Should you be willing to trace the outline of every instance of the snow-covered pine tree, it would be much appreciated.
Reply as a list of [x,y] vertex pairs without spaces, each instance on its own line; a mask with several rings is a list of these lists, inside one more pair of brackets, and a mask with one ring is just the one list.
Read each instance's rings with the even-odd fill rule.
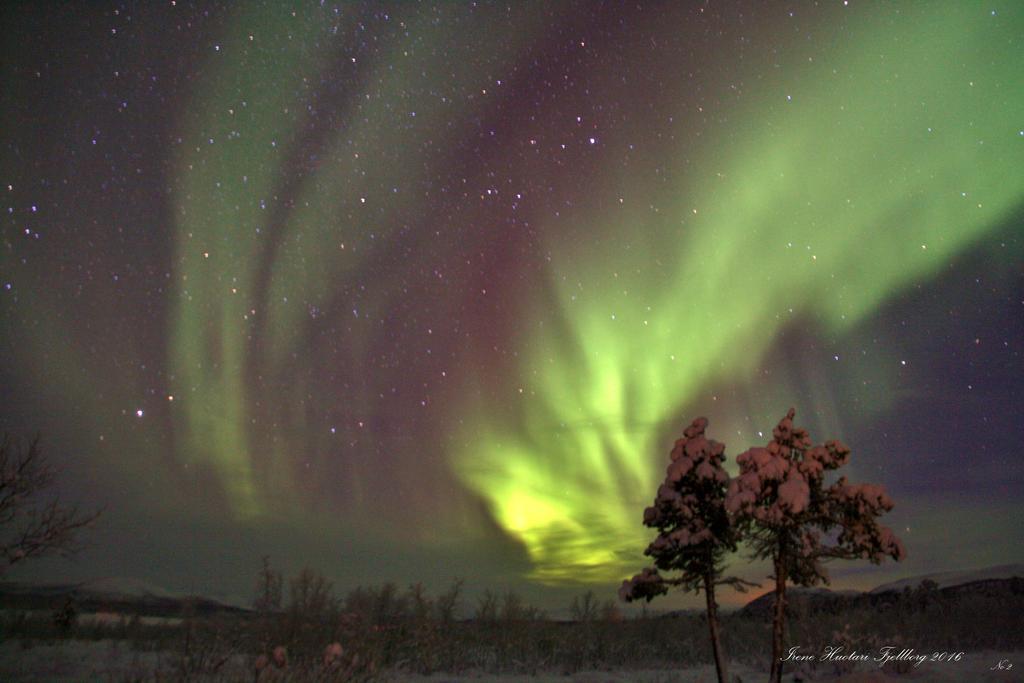
[[[729,478],[722,465],[725,458],[723,444],[705,437],[708,420],[699,416],[684,432],[684,436],[675,443],[664,481],[658,490],[654,505],[644,510],[643,525],[658,529],[657,536],[644,552],[654,560],[654,567],[648,568],[623,583],[619,591],[620,598],[627,601],[643,599],[650,600],[675,586],[687,591],[705,592],[707,615],[713,653],[720,683],[727,681],[727,665],[722,650],[715,595],[716,585],[730,584],[743,589],[747,582],[722,576],[725,556],[736,549],[736,536],[725,506]],[[666,576],[660,572],[674,572]]]
[[806,430],[793,426],[794,410],[790,409],[773,431],[773,437],[766,447],[752,448],[738,456],[739,474],[729,482],[726,507],[744,541],[749,544],[754,558],[772,560],[775,583],[775,602],[773,614],[772,660],[770,679],[773,683],[781,682],[786,581],[803,587],[829,581],[823,562],[830,559],[867,559],[877,564],[887,556],[899,561],[905,554],[899,539],[887,528],[878,523],[877,517],[893,508],[893,504],[880,485],[852,485],[843,477],[829,487],[825,483],[825,474],[846,464],[851,450],[836,439],[814,447]]

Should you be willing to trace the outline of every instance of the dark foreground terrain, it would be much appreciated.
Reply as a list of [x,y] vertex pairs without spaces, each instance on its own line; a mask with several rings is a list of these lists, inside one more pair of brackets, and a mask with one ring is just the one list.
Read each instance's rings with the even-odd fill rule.
[[[227,680],[232,681],[471,681],[565,680],[604,683],[631,681],[654,683],[714,680],[704,618],[697,612],[624,619],[611,604],[574,603],[574,621],[551,621],[510,594],[479,599],[473,618],[457,618],[457,591],[431,599],[416,587],[404,592],[390,586],[352,591],[345,599],[333,599],[327,583],[294,593],[283,609],[254,611],[203,600],[156,596],[107,595],[76,588],[33,590],[6,584],[0,592],[4,608],[0,622],[0,680],[113,681]],[[942,587],[933,581],[872,593],[793,592],[786,643],[811,658],[790,664],[786,680],[1018,681],[1024,668],[1024,579],[1003,577]],[[745,681],[761,680],[768,668],[769,600],[762,597],[723,618],[724,641],[733,673]],[[824,658],[820,655],[837,646],[840,654],[856,653],[860,659]],[[883,665],[876,661],[886,651],[893,658]]]

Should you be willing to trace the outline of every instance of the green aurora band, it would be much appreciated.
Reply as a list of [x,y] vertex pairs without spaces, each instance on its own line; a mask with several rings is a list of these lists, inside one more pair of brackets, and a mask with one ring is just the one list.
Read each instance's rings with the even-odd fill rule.
[[[251,462],[244,376],[244,353],[253,318],[264,313],[249,297],[263,235],[261,209],[273,190],[271,173],[246,174],[246,168],[274,166],[280,149],[296,134],[286,113],[290,107],[300,107],[309,95],[309,82],[325,65],[323,55],[295,47],[273,53],[269,50],[253,53],[262,57],[257,63],[217,65],[205,88],[195,98],[199,106],[177,165],[181,182],[176,264],[181,282],[173,318],[170,366],[173,374],[172,395],[188,398],[175,404],[177,429],[183,436],[181,449],[192,461],[213,463],[234,509],[243,518],[258,512],[256,483]],[[232,35],[225,42],[225,54],[241,50],[247,40],[286,44],[292,31],[307,36],[318,26],[312,14],[289,15],[283,8],[253,15],[248,22],[234,22]],[[276,471],[281,487],[288,488],[287,470]]]
[[[493,81],[491,64],[470,57],[483,47],[461,39],[456,7],[412,11],[408,29],[372,67],[356,97],[365,100],[359,117],[327,133],[317,145],[317,168],[288,170],[285,162],[301,145],[301,134],[315,105],[314,86],[323,70],[357,62],[338,51],[360,20],[355,11],[335,17],[329,9],[308,7],[299,12],[268,4],[240,14],[231,23],[232,28],[195,99],[194,113],[185,123],[184,141],[177,162],[177,263],[180,281],[170,343],[173,394],[188,399],[174,403],[176,431],[182,435],[179,452],[217,472],[230,508],[240,520],[274,512],[292,514],[298,492],[292,468],[295,452],[309,450],[295,439],[253,441],[253,426],[263,411],[273,411],[273,420],[299,435],[311,431],[305,411],[310,386],[295,373],[295,360],[309,352],[303,344],[311,310],[331,311],[339,282],[355,283],[363,266],[391,248],[391,233],[400,229],[398,217],[415,205],[414,187],[422,186],[438,152],[452,144],[460,128],[452,122],[473,116],[473,107],[454,109],[451,95],[413,103],[403,101],[403,84],[419,79],[450,82],[448,92],[483,92]],[[490,48],[494,64],[510,60],[542,23],[540,15],[521,19],[509,38]],[[298,176],[297,200],[274,215],[275,183],[290,171]],[[482,36],[503,33],[503,9],[485,7],[474,19]],[[385,307],[401,293],[399,280],[380,281],[367,308]],[[350,413],[370,414],[375,397],[369,390],[345,396]],[[347,348],[350,366],[363,367],[370,352],[368,336]],[[247,382],[250,368],[286,393],[266,396]],[[375,186],[395,189],[387,197],[373,196]],[[460,45],[451,50],[422,49],[422,45]],[[387,157],[398,149],[400,159]]]
[[522,333],[519,377],[531,396],[518,411],[499,401],[459,407],[465,446],[452,460],[463,481],[485,499],[501,527],[524,546],[532,564],[532,579],[547,583],[613,581],[637,569],[647,538],[638,514],[654,494],[670,442],[661,440],[666,425],[682,426],[700,393],[734,380],[758,384],[757,365],[787,326],[804,321],[829,334],[843,334],[905,288],[928,280],[1009,217],[1024,199],[1024,89],[1010,87],[1024,72],[1020,7],[1002,7],[1000,31],[986,25],[990,14],[969,3],[911,5],[898,23],[866,21],[840,37],[833,52],[779,69],[777,82],[762,81],[744,97],[755,104],[730,113],[728,127],[700,157],[701,178],[676,189],[674,205],[653,222],[648,211],[595,214],[587,227],[593,243],[550,240],[552,298],[533,301]]
[[[493,374],[471,362],[461,364],[465,399],[452,401],[445,440],[449,465],[471,493],[483,500],[501,529],[527,551],[533,580],[548,583],[611,581],[636,569],[646,537],[638,515],[654,493],[669,445],[663,438],[714,384],[758,381],[754,371],[788,326],[810,323],[825,334],[843,335],[906,287],[926,281],[1007,218],[1024,200],[1024,138],[1019,134],[1024,93],[1009,88],[1024,70],[1019,8],[1008,7],[996,40],[988,14],[964,3],[909,7],[899,23],[863,21],[837,38],[833,52],[783,66],[748,90],[695,161],[658,215],[623,203],[615,214],[594,209],[569,233],[588,235],[589,244],[538,225],[551,258],[545,285],[524,304],[515,382],[529,398],[511,408]],[[413,29],[358,82],[363,114],[319,143],[315,170],[297,174],[294,204],[274,209],[276,186],[297,146],[320,73],[340,63],[329,39],[313,40],[333,23],[344,38],[358,18],[261,7],[238,16],[197,93],[176,159],[176,300],[171,319],[171,382],[176,452],[216,473],[231,511],[242,521],[293,510],[302,497],[291,454],[304,446],[299,439],[259,439],[252,425],[270,411],[294,433],[310,432],[303,401],[311,394],[309,377],[293,376],[310,310],[330,308],[339,283],[353,285],[401,228],[397,217],[416,210],[415,193],[479,106],[453,106],[450,97],[412,103],[402,101],[403,84],[416,79],[447,81],[463,92],[482,92],[552,20],[539,14],[509,33],[498,11],[478,15],[480,35],[512,35],[492,44],[493,60],[485,65],[455,35],[466,28],[425,13],[412,17]],[[403,293],[395,278],[377,286],[367,307],[385,308]],[[369,387],[344,397],[350,413],[372,412],[376,394]],[[355,336],[346,352],[353,367],[366,362],[371,338]],[[644,194],[634,177],[611,182],[624,195]],[[285,393],[270,396],[251,382],[256,375]],[[464,208],[457,225],[472,225],[472,208]],[[377,187],[397,187],[390,197],[372,196]],[[453,54],[421,47],[451,45]],[[466,227],[465,240],[486,240]]]

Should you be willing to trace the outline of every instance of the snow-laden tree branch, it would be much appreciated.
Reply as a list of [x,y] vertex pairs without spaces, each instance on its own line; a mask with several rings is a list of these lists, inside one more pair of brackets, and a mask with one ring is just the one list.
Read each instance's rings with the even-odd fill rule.
[[[725,556],[736,549],[737,534],[725,504],[729,478],[723,467],[725,445],[705,437],[707,418],[700,417],[694,420],[674,446],[664,482],[659,488],[653,506],[646,508],[643,517],[643,525],[658,529],[658,534],[644,552],[654,560],[654,567],[647,568],[622,584],[618,595],[626,601],[644,599],[648,601],[674,587],[693,592],[705,591],[711,641],[720,683],[728,679],[726,662],[721,649],[714,588],[719,585],[730,585],[741,590],[752,584],[735,577],[722,577]],[[675,572],[666,576],[660,572]]]
[[785,588],[787,580],[803,587],[829,581],[824,562],[833,559],[865,559],[878,564],[887,556],[899,561],[905,554],[902,544],[890,530],[878,523],[878,517],[892,509],[893,503],[881,486],[872,484],[852,485],[843,477],[829,487],[825,483],[826,474],[846,465],[851,450],[840,441],[833,440],[814,446],[806,430],[793,426],[795,411],[791,408],[773,431],[773,437],[766,447],[752,448],[738,456],[739,474],[730,482],[725,505],[744,541],[748,543],[754,558],[772,560],[776,595],[773,623],[773,658],[770,681],[781,681],[781,656],[785,608]]

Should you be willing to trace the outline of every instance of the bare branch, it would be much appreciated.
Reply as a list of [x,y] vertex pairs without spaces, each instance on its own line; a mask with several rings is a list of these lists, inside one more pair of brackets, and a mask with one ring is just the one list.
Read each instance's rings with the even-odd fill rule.
[[753,582],[737,577],[724,577],[715,581],[715,585],[729,585],[735,590],[742,593],[746,593],[748,589],[761,587],[761,584]]
[[70,556],[81,550],[80,532],[94,524],[103,510],[87,513],[73,506],[64,506],[56,496],[47,501],[38,500],[56,480],[57,470],[43,456],[38,435],[25,448],[20,442],[5,435],[0,445],[0,575],[8,568],[25,560],[50,554]]

